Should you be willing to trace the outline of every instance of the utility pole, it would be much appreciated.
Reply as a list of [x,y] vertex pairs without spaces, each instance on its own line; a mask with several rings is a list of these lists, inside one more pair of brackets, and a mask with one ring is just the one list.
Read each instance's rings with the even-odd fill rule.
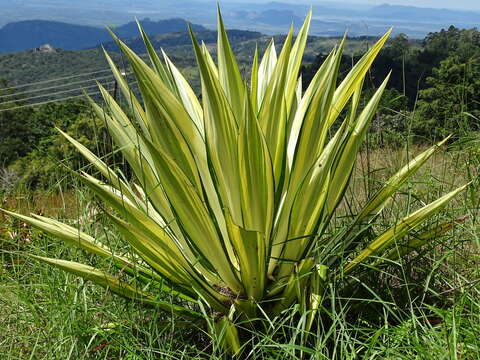
[[[117,80],[114,81],[113,96],[114,100],[117,101],[118,85],[118,84]],[[126,72],[125,71],[121,71],[121,75],[124,77],[126,76]]]

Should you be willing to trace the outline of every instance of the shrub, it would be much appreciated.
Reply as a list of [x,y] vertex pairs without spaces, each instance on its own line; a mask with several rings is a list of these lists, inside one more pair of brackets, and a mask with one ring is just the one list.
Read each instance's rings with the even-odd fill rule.
[[[142,94],[142,103],[134,96],[110,57],[106,55],[132,114],[128,116],[106,90],[100,86],[106,108],[90,102],[98,117],[104,119],[114,140],[131,167],[136,180],[129,182],[67,133],[61,133],[103,174],[103,181],[83,172],[76,175],[105,203],[110,219],[137,256],[130,258],[121,256],[77,228],[37,215],[28,216],[6,212],[66,242],[113,261],[122,271],[149,285],[147,291],[96,268],[71,261],[34,256],[40,260],[93,281],[122,296],[149,304],[195,322],[214,321],[217,336],[234,352],[240,351],[241,345],[236,324],[243,320],[243,326],[255,326],[253,319],[274,317],[297,302],[305,315],[304,329],[310,329],[318,312],[326,286],[331,280],[341,278],[371,261],[378,263],[381,254],[394,259],[423,244],[443,228],[434,229],[412,240],[405,249],[391,246],[435,213],[464,188],[459,188],[405,217],[360,249],[361,238],[394,193],[435,151],[441,143],[420,154],[396,174],[371,198],[349,226],[332,237],[326,232],[346,191],[358,152],[387,82],[388,77],[363,108],[359,108],[364,77],[389,34],[382,37],[353,68],[337,87],[337,78],[344,42],[331,52],[304,93],[298,75],[311,17],[310,13],[295,40],[291,29],[278,56],[272,41],[261,61],[255,52],[249,87],[242,77],[228,40],[221,17],[218,23],[218,67],[213,61],[205,47],[191,34],[202,82],[202,104],[196,97],[187,82],[165,54],[161,60],[140,28],[153,67],[147,65],[119,39],[115,39],[132,66]],[[164,301],[156,294],[172,294],[179,302]]]

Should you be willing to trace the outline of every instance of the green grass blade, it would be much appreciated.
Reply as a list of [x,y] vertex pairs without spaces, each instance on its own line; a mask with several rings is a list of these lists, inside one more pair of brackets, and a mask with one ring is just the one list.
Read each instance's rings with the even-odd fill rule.
[[401,238],[431,216],[438,212],[452,199],[459,193],[465,189],[469,184],[467,184],[447,194],[407,216],[405,217],[392,227],[379,236],[374,240],[354,259],[344,268],[343,274],[346,274],[350,272],[357,266],[370,256],[379,254],[392,244],[395,241]]
[[116,277],[93,267],[75,262],[63,260],[30,255],[30,257],[54,266],[58,268],[91,281],[98,285],[102,286],[123,297],[150,305],[156,306],[166,312],[175,314],[182,317],[194,320],[200,319],[201,315],[192,310],[176,305],[170,303],[166,301],[158,300],[139,289],[127,283],[121,281]]

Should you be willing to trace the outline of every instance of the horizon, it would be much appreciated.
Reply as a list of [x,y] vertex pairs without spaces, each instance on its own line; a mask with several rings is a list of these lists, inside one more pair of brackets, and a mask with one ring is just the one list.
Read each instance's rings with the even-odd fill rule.
[[325,1],[313,0],[296,1],[292,0],[219,0],[218,3],[263,3],[280,2],[294,4],[303,4],[315,6],[327,5],[331,5],[333,4],[345,6],[352,5],[357,6],[361,5],[376,6],[385,4],[390,5],[413,6],[416,7],[455,10],[460,10],[467,11],[472,10],[480,12],[480,3],[476,0],[459,0],[455,2],[456,6],[451,6],[452,2],[449,0],[395,0],[391,1],[379,0],[355,0],[337,1],[329,0]]
[[[216,23],[216,4],[220,3],[226,23],[232,29],[257,31],[267,35],[282,33],[282,26],[294,22],[298,25],[311,3],[315,11],[310,34],[320,36],[341,36],[347,29],[352,36],[377,36],[382,34],[393,25],[395,33],[406,33],[410,38],[423,39],[427,34],[452,26],[463,28],[477,27],[480,22],[480,11],[468,10],[464,7],[472,5],[472,0],[459,0],[458,6],[463,8],[439,10],[427,8],[432,5],[432,0],[421,0],[413,7],[400,8],[378,7],[379,4],[386,4],[385,0],[346,0],[342,1],[326,0],[264,0],[193,0],[154,2],[150,0],[139,0],[134,3],[129,0],[105,0],[101,1],[85,0],[91,6],[83,8],[63,0],[52,0],[44,4],[41,0],[32,0],[27,3],[23,2],[20,10],[18,6],[9,8],[8,4],[0,5],[5,12],[0,12],[0,28],[7,24],[30,20],[38,20],[53,21],[76,25],[86,25],[95,27],[120,26],[129,23],[135,18],[143,19],[148,18],[153,20],[180,19],[212,29]],[[400,4],[406,6],[414,0],[387,0],[390,5]],[[440,0],[436,7],[440,8],[446,0]],[[53,40],[59,37],[54,34],[49,34]],[[55,9],[52,4],[62,5]],[[126,6],[115,7],[121,3]],[[12,0],[13,3],[21,0]]]
[[[358,4],[364,3],[370,5],[378,5],[385,4],[394,5],[413,6],[417,7],[430,8],[456,10],[475,10],[480,11],[480,3],[476,0],[457,0],[454,7],[451,6],[452,2],[449,0],[395,0],[391,1],[377,0],[349,0],[344,3],[352,2]],[[317,3],[321,3],[321,1],[314,1]]]

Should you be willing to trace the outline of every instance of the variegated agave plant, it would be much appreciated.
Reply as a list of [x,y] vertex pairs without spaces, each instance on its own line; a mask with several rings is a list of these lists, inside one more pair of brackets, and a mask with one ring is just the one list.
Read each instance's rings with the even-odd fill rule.
[[[254,56],[249,83],[243,78],[233,53],[220,14],[218,24],[218,65],[214,62],[205,45],[198,43],[193,32],[191,36],[201,78],[202,98],[200,102],[183,76],[165,54],[160,59],[140,26],[151,63],[151,67],[117,38],[118,44],[130,63],[141,91],[142,101],[136,98],[110,57],[105,54],[128,105],[130,117],[104,88],[100,87],[105,103],[105,109],[91,101],[97,116],[106,121],[111,135],[135,174],[135,181],[129,182],[69,135],[62,133],[91,163],[103,176],[101,180],[84,173],[77,175],[108,206],[111,221],[141,260],[141,265],[133,265],[129,259],[118,255],[92,237],[71,226],[37,215],[27,216],[6,212],[51,235],[99,256],[110,259],[120,268],[141,282],[153,283],[148,293],[96,268],[70,261],[33,256],[38,259],[90,280],[128,298],[155,305],[184,318],[203,321],[204,317],[195,304],[200,301],[209,305],[220,332],[235,352],[240,346],[234,323],[236,319],[277,315],[296,302],[302,303],[307,315],[306,330],[311,327],[322,299],[325,284],[334,277],[341,277],[382,254],[394,258],[400,254],[390,251],[391,245],[440,209],[465,187],[460,188],[407,216],[359,250],[358,230],[372,222],[398,188],[435,152],[439,144],[422,153],[387,181],[356,216],[351,225],[335,236],[327,236],[326,231],[346,191],[359,150],[388,79],[380,87],[360,112],[359,105],[365,75],[389,35],[383,36],[362,58],[338,86],[337,78],[344,42],[332,50],[304,93],[299,72],[311,17],[310,13],[294,41],[292,28],[278,57],[272,40],[260,62],[258,52]],[[181,305],[161,300],[161,291],[182,298]],[[431,236],[431,231],[409,245],[420,246]],[[330,134],[337,119],[335,134]]]

